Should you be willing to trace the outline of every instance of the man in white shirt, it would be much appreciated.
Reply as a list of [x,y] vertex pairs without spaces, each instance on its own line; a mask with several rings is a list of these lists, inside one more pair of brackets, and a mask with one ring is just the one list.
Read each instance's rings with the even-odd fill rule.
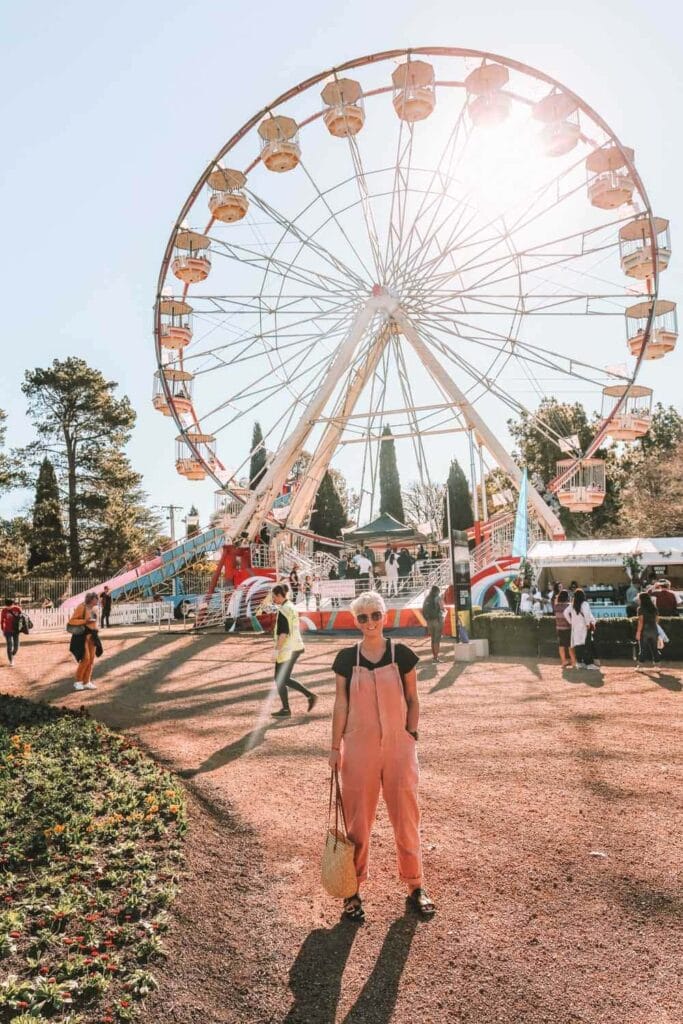
[[368,558],[360,552],[354,556],[353,560],[358,568],[360,579],[369,580],[372,569],[372,564]]

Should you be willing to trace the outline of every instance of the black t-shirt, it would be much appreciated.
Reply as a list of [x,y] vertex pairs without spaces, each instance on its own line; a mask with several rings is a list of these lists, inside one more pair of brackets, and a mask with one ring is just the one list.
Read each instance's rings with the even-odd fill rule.
[[[335,673],[344,676],[349,682],[357,660],[357,645],[343,649],[337,653],[332,668]],[[401,643],[394,643],[394,650],[395,662],[402,678],[415,667],[419,660],[419,656],[414,653],[410,648]],[[381,659],[374,663],[370,661],[361,653],[359,663],[362,667],[372,670],[391,664],[391,641],[387,639],[385,652]]]
[[277,616],[276,631],[276,635],[288,635],[290,631],[287,618],[281,611],[278,611]]

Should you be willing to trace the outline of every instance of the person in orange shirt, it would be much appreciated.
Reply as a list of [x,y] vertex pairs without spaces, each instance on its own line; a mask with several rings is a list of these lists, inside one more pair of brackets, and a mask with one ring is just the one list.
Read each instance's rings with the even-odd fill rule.
[[75,608],[69,620],[68,625],[71,636],[70,650],[78,663],[74,685],[74,690],[95,689],[97,685],[92,682],[92,673],[96,654],[103,652],[97,629],[98,623],[97,612],[99,601],[98,595],[93,592],[85,594],[85,600]]

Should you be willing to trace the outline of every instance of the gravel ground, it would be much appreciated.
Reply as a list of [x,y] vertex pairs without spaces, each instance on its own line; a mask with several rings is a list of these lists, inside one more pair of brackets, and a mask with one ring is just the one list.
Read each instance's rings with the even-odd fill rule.
[[[33,638],[23,645],[15,669],[0,668],[0,690],[72,706],[85,705],[92,714],[136,737],[147,750],[182,777],[188,789],[192,825],[187,844],[187,873],[158,994],[143,1017],[150,1024],[246,1024],[394,1024],[452,1022],[483,1024],[682,1024],[682,922],[681,719],[683,670],[674,667],[637,674],[630,665],[562,676],[558,664],[496,659],[468,666],[419,663],[420,715],[421,794],[426,880],[439,912],[429,924],[409,914],[396,875],[392,838],[384,806],[380,807],[366,898],[367,922],[362,928],[339,920],[339,909],[319,884],[319,860],[325,828],[327,768],[333,684],[329,669],[334,651],[349,641],[312,640],[296,674],[321,697],[312,716],[303,714],[303,697],[292,695],[293,719],[272,724],[268,711],[272,666],[269,641],[259,638],[200,637],[115,628],[104,633],[105,655],[96,668],[97,691],[74,693],[65,637]],[[412,644],[426,658],[424,640]]]

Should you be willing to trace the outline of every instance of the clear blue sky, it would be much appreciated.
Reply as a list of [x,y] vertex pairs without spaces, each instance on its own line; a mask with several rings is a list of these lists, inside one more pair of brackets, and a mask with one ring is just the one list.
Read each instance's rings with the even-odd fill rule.
[[[468,5],[438,0],[346,0],[345,4],[184,2],[149,0],[109,4],[66,1],[56,5],[32,2],[3,6],[0,28],[0,111],[5,149],[1,166],[5,299],[0,406],[8,412],[8,444],[15,446],[31,439],[20,385],[24,370],[75,353],[118,381],[139,414],[130,455],[153,502],[184,505],[197,501],[205,516],[212,505],[212,485],[193,485],[179,478],[173,469],[172,426],[150,407],[153,369],[152,308],[160,258],[179,207],[204,166],[233,130],[287,87],[313,73],[357,55],[399,46],[440,45],[469,46],[503,54],[545,70],[585,98],[636,151],[637,162],[656,212],[671,219],[674,259],[663,280],[661,294],[680,302],[682,277],[678,246],[683,246],[680,115],[683,104],[680,12],[675,3],[613,0],[511,4],[503,0]],[[678,403],[682,366],[680,348],[653,378],[656,399]],[[12,515],[28,497],[16,493],[2,499],[0,515]]]

